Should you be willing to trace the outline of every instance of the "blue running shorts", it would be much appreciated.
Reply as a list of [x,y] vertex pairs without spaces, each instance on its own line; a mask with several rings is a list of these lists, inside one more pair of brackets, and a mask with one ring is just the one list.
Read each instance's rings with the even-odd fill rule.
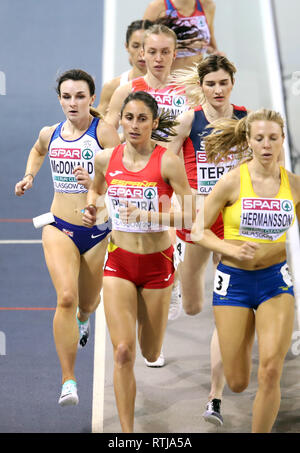
[[74,225],[54,216],[55,220],[51,225],[57,228],[63,232],[71,238],[79,250],[80,254],[83,254],[97,244],[103,240],[111,231],[111,221],[110,219],[103,224],[99,225],[95,225],[94,227],[90,228],[82,226]]
[[286,261],[273,265],[267,268],[256,270],[245,270],[225,265],[220,262],[216,270],[214,282],[213,301],[213,306],[236,306],[250,308],[256,310],[260,304],[280,294],[285,293],[290,294],[294,296],[292,280]]

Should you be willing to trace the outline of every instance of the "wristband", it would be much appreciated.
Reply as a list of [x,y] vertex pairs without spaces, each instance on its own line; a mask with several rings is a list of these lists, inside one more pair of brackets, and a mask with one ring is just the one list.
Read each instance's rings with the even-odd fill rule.
[[28,173],[24,175],[23,178],[23,179],[28,176],[31,176],[32,177],[32,181],[34,181],[34,175],[32,173]]
[[93,204],[90,204],[84,208],[81,212],[84,213],[85,209],[87,209],[89,207],[95,208],[96,212],[97,211],[97,207]]

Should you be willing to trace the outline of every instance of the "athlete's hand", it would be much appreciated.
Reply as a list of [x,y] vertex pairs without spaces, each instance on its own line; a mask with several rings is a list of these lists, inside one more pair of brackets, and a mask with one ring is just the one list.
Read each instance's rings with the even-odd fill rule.
[[258,243],[252,242],[246,242],[239,246],[238,245],[234,253],[234,258],[235,258],[240,261],[249,260],[253,259],[257,250],[260,246]]
[[93,205],[88,205],[88,206],[84,208],[83,216],[82,217],[83,225],[86,227],[90,227],[90,228],[94,226],[96,222],[96,216],[97,210],[95,206]]
[[79,166],[77,166],[73,171],[73,173],[78,183],[82,185],[87,189],[89,189],[90,186],[92,181],[87,171],[83,167]]
[[144,221],[148,221],[148,216],[147,212],[139,209],[134,205],[132,204],[127,201],[122,201],[120,204],[119,213],[119,217],[122,222],[127,223],[132,223]]
[[20,181],[15,185],[15,195],[20,196],[24,195],[25,191],[31,188],[33,184],[33,178],[31,175],[27,175]]

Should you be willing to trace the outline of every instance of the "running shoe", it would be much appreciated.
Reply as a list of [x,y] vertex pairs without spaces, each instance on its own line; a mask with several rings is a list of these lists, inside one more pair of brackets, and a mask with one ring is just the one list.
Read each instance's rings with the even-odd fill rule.
[[149,362],[145,357],[144,359],[145,363],[148,367],[159,368],[164,366],[165,364],[165,360],[164,355],[162,350],[160,354],[160,355],[157,360],[153,362]]
[[223,417],[222,417],[220,408],[221,406],[221,400],[219,399],[212,399],[207,403],[206,410],[203,414],[205,421],[212,423],[217,426],[222,426],[223,424]]
[[173,320],[177,319],[180,315],[182,311],[182,299],[180,286],[180,282],[177,282],[177,283],[173,285],[170,303],[168,316],[168,320]]
[[61,394],[58,402],[60,406],[64,406],[77,405],[79,401],[78,395],[77,392],[77,386],[76,382],[72,380],[68,380],[63,384]]
[[79,330],[79,338],[78,347],[79,349],[84,347],[87,343],[89,337],[90,331],[90,323],[89,319],[85,322],[80,322],[77,316],[78,312],[78,308],[77,310],[76,319],[78,324]]

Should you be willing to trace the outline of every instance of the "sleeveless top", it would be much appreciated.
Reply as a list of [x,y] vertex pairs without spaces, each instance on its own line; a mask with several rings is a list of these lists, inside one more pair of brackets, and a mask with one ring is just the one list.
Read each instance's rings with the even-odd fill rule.
[[280,167],[281,181],[280,187],[276,196],[272,198],[266,198],[260,197],[254,192],[250,175],[247,163],[240,165],[240,192],[238,200],[232,205],[228,206],[223,209],[224,232],[224,239],[232,239],[264,243],[285,242],[286,238],[286,232],[293,223],[295,218],[295,207],[291,191],[287,173],[284,167]]
[[[173,4],[171,0],[165,0],[166,16],[177,17],[180,24],[190,26],[192,25],[197,27],[198,31],[198,36],[199,40],[204,41],[207,45],[200,48],[193,52],[187,49],[177,50],[177,58],[192,56],[205,53],[211,37],[209,28],[205,14],[202,6],[200,0],[196,0],[195,9],[191,17],[182,16]],[[194,33],[193,29],[190,33]]]
[[129,78],[130,68],[129,70],[122,73],[120,77],[120,86],[122,86],[129,82]]
[[[205,147],[204,138],[211,133],[212,129],[208,127],[209,123],[204,113],[202,106],[199,106],[194,109],[194,117],[190,134],[188,138],[184,141],[183,148],[183,154],[185,167],[188,179],[191,187],[197,190],[199,194],[207,195],[211,191],[213,187],[223,174],[227,173],[232,168],[236,165],[236,161],[228,157],[225,162],[221,162],[217,165],[207,162]],[[240,119],[247,115],[247,110],[243,107],[239,107],[233,104],[233,115],[235,119]]]
[[92,122],[87,131],[79,138],[75,140],[66,140],[61,137],[61,131],[65,122],[60,123],[54,131],[50,141],[48,149],[53,182],[55,192],[72,193],[83,193],[89,191],[84,186],[78,183],[72,171],[79,165],[86,169],[90,177],[94,179],[94,160],[97,153],[103,150],[98,140],[96,131],[99,122],[99,118],[93,118]]
[[148,222],[137,222],[126,224],[119,219],[119,208],[125,201],[135,205],[138,209],[155,212],[168,212],[170,207],[170,202],[173,192],[172,187],[164,181],[161,175],[161,159],[166,149],[158,145],[154,149],[148,162],[142,170],[134,172],[126,169],[123,163],[123,156],[125,144],[121,144],[113,150],[106,173],[105,177],[108,187],[107,192],[108,208],[110,216],[112,220],[112,229],[122,231],[137,233],[147,233],[165,231],[168,227]]

